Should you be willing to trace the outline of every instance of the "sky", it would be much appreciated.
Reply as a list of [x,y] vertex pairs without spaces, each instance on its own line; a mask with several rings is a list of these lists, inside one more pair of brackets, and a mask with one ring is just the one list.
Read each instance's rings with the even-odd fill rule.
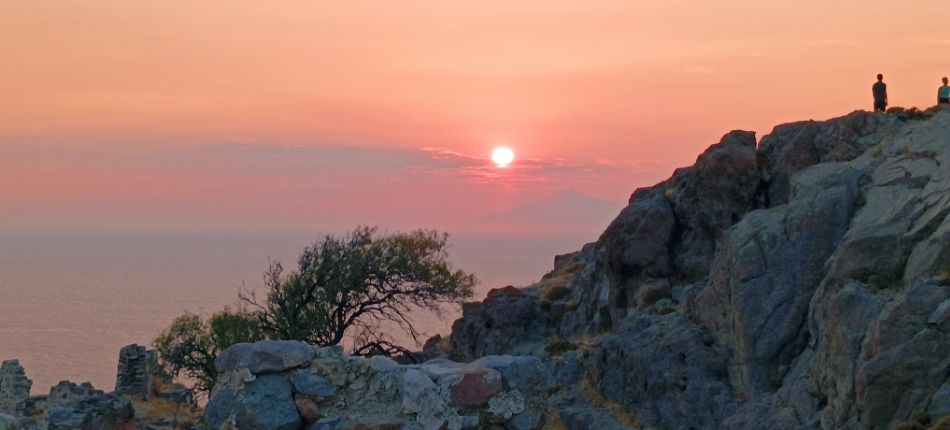
[[[0,11],[0,230],[225,230],[338,229],[363,223],[395,228],[431,227],[456,230],[486,213],[511,210],[569,188],[621,205],[635,188],[659,182],[732,129],[749,129],[761,136],[781,122],[834,117],[870,107],[870,87],[877,73],[885,73],[892,106],[932,106],[940,77],[950,75],[950,4],[946,0],[778,1],[501,0],[303,1],[242,2],[210,0],[191,2],[104,0],[94,1],[3,0]],[[491,165],[489,155],[500,144],[513,148],[517,160],[504,170]]]

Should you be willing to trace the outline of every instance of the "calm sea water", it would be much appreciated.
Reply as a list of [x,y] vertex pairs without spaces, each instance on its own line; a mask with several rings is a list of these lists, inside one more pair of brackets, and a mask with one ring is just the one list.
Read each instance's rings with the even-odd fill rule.
[[[241,288],[259,288],[270,257],[292,267],[300,250],[316,237],[305,234],[245,234],[239,235],[56,233],[0,233],[0,359],[19,358],[33,382],[33,394],[46,393],[58,380],[87,381],[106,391],[113,389],[119,347],[132,343],[147,344],[177,316],[186,311],[208,314],[234,302]],[[476,273],[481,281],[475,294],[480,300],[491,287],[532,284],[551,268],[554,255],[579,249],[593,235],[452,236],[450,258],[459,268]],[[458,313],[452,312],[444,321],[427,315],[420,316],[419,323],[429,334],[446,333]]]

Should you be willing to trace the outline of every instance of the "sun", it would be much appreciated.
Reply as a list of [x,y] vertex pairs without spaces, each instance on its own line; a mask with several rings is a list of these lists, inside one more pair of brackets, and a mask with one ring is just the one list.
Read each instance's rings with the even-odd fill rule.
[[496,166],[500,168],[504,168],[511,164],[514,160],[514,152],[510,148],[503,146],[494,149],[491,156],[491,160]]

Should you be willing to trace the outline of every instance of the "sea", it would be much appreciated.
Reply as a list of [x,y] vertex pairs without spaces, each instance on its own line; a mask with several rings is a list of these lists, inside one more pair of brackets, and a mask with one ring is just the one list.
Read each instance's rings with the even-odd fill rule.
[[[33,382],[32,394],[44,394],[59,381],[88,382],[105,391],[113,391],[119,348],[128,344],[148,345],[173,319],[186,311],[206,315],[237,303],[238,292],[263,288],[263,273],[272,259],[283,262],[285,267],[294,267],[300,251],[319,237],[307,232],[256,233],[28,232],[0,232],[0,360],[18,359]],[[482,299],[490,289],[509,285],[522,286],[532,284],[552,268],[555,255],[578,250],[585,243],[597,237],[589,233],[557,234],[518,234],[460,234],[450,237],[449,258],[456,267],[476,274],[479,280],[474,299]],[[415,322],[428,335],[449,333],[451,323],[460,315],[458,309],[450,309],[441,318],[430,314],[418,313]]]

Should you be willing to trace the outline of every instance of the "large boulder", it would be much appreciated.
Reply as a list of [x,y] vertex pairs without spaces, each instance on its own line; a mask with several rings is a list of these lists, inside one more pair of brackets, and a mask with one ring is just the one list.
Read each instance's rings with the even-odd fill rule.
[[297,430],[303,422],[295,404],[290,383],[286,376],[277,374],[260,375],[250,381],[230,380],[216,388],[209,400],[205,410],[205,418],[210,430],[224,429],[226,425],[231,425],[239,429],[268,430]]
[[261,341],[253,343],[239,343],[228,348],[215,359],[215,367],[220,372],[227,372],[246,368],[253,374],[262,374],[278,372],[300,367],[310,362],[314,355],[313,348],[303,342],[295,341]]

